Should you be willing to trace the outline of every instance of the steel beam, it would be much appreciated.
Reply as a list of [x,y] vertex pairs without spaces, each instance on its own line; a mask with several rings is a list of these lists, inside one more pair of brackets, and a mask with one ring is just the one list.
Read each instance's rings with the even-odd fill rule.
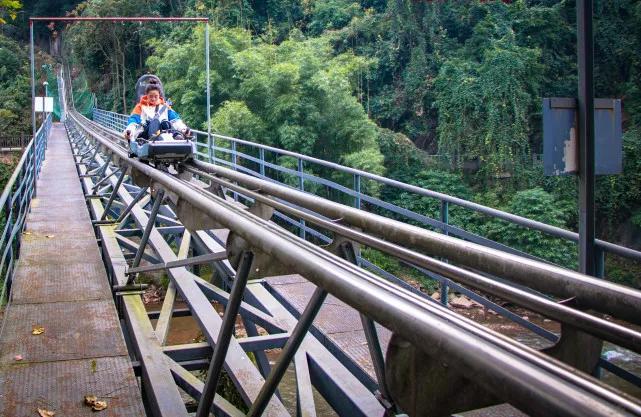
[[196,417],[208,417],[212,404],[230,342],[233,336],[236,320],[249,275],[253,260],[253,254],[250,252],[246,252],[241,255],[241,260],[234,281],[228,302],[226,306],[221,327],[207,374],[207,378],[201,399],[196,413]]
[[594,124],[594,94],[593,65],[594,53],[592,24],[593,6],[592,0],[577,0],[576,4],[577,12],[577,49],[578,71],[578,122],[579,144],[579,271],[588,275],[595,275],[595,203],[594,199],[595,175],[595,147]]
[[[466,267],[485,272],[535,289],[541,292],[564,298],[576,297],[581,306],[609,314],[637,324],[641,324],[641,292],[624,286],[552,265],[514,255],[448,236],[343,205],[287,187],[256,178],[216,165],[216,166],[199,161],[193,161],[197,168],[237,182],[250,190],[281,199],[313,211],[331,219],[341,219],[341,224],[348,224],[393,243],[404,246],[411,242],[412,248]],[[209,179],[217,181],[212,175]]]
[[[641,414],[641,407],[628,399],[611,395],[611,391],[596,381],[583,378],[561,363],[509,341],[470,322],[435,304],[420,300],[408,292],[393,286],[381,279],[320,250],[309,243],[296,238],[252,215],[235,209],[232,205],[202,191],[193,189],[172,178],[134,161],[128,161],[161,186],[171,189],[175,196],[185,200],[257,247],[265,250],[282,264],[301,274],[320,287],[328,289],[337,297],[383,325],[398,333],[427,354],[435,355],[435,348],[450,355],[452,366],[474,373],[499,398],[508,399],[519,408],[534,416],[547,416],[552,412],[559,415],[580,416],[586,415]],[[199,311],[192,293],[183,288],[182,295],[191,301],[192,309]],[[109,147],[108,142],[96,136],[97,140]],[[196,315],[202,322],[205,317],[200,312]],[[175,279],[177,285],[183,284],[183,280]],[[165,251],[164,247],[155,247],[157,251]],[[112,151],[119,152],[112,144]],[[425,340],[433,341],[426,345]]]

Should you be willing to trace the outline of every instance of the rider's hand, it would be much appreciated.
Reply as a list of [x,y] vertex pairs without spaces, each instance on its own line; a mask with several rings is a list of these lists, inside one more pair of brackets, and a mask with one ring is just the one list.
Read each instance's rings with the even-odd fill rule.
[[183,135],[186,137],[190,137],[192,136],[192,132],[190,128],[186,127],[183,132]]
[[131,131],[129,130],[125,130],[124,134],[124,138],[129,141],[131,138]]

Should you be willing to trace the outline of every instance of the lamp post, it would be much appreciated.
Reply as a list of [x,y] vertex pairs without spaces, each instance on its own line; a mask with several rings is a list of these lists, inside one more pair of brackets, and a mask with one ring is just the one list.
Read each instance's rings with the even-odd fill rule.
[[44,80],[43,84],[45,91],[43,99],[43,105],[42,122],[43,124],[46,119],[48,115],[46,111],[46,99],[48,96],[48,81]]

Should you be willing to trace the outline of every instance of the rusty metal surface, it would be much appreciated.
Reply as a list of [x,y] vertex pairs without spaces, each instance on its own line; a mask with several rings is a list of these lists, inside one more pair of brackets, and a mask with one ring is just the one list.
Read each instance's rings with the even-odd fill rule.
[[[32,209],[26,220],[27,226],[22,238],[20,255],[0,338],[0,416],[36,416],[38,407],[54,411],[59,415],[79,416],[96,414],[82,404],[84,395],[93,394],[106,400],[109,407],[100,416],[144,416],[140,392],[126,348],[106,275],[64,128],[59,124],[53,126],[49,141],[49,147],[38,184],[38,195],[32,202]],[[44,334],[32,335],[33,327],[44,327]]]
[[[76,264],[50,264],[46,269],[38,265],[22,265],[17,269],[12,290],[13,303],[37,303],[71,301],[80,301],[100,299],[107,299],[111,296],[108,281],[106,280],[104,266],[93,263],[80,263]],[[70,291],[70,280],[74,290]]]
[[[326,299],[315,320],[313,326],[332,344],[341,350],[355,363],[375,380],[375,375],[359,313],[335,297],[330,295]],[[296,315],[300,315],[306,306],[316,286],[299,275],[287,275],[266,278],[265,280],[269,287],[274,290],[287,305],[288,309],[296,311]],[[384,353],[392,333],[378,324],[377,327],[379,339]]]
[[[37,407],[54,411],[56,416],[95,416],[106,417],[129,416],[143,416],[144,412],[139,396],[136,380],[131,370],[127,357],[109,357],[92,360],[81,360],[12,365],[4,371],[0,377],[0,416],[38,416]],[[83,404],[84,395],[92,394],[107,402],[107,409],[97,414]]]
[[[71,302],[26,304],[12,304],[7,312],[5,327],[0,345],[0,364],[13,363],[15,355],[22,355],[24,362],[41,362],[123,355],[127,354],[112,300],[92,300]],[[45,330],[43,334],[32,335],[33,326],[42,326]]]
[[[20,266],[27,265],[49,265],[53,263],[62,264],[93,263],[101,263],[101,258],[94,238],[90,237],[79,238],[61,237],[59,234],[49,238],[44,235],[31,234],[23,236],[22,247],[22,252],[20,258]],[[87,247],[89,242],[95,247]]]

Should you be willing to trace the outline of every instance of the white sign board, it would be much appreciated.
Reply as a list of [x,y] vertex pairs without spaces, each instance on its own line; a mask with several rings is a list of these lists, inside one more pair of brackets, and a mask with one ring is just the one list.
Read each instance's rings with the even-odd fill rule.
[[[53,97],[35,97],[35,112],[42,112],[49,113],[53,112]],[[44,100],[44,106],[43,103],[43,98]]]

